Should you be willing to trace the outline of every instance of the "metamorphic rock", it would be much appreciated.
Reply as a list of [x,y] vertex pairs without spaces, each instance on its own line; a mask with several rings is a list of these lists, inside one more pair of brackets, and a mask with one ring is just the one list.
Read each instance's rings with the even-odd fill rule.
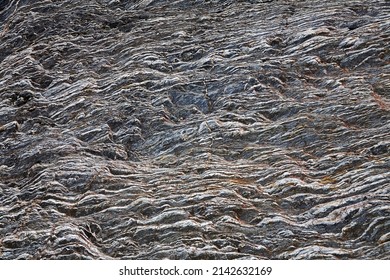
[[0,5],[0,259],[390,259],[390,1],[243,0],[1,0]]

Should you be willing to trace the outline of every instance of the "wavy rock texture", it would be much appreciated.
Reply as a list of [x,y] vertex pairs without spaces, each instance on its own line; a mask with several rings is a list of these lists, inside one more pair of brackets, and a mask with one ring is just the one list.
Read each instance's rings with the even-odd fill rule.
[[9,0],[0,2],[0,253],[2,259],[271,259],[390,259],[390,67],[390,1],[283,1],[151,0],[131,1],[85,0]]

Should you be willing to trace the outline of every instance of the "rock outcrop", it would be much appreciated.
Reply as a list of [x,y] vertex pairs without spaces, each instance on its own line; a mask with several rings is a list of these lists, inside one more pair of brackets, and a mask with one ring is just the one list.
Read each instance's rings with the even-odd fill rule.
[[95,0],[9,0],[0,2],[0,259],[9,259],[378,259],[390,259],[390,1],[350,1],[162,0],[121,1]]

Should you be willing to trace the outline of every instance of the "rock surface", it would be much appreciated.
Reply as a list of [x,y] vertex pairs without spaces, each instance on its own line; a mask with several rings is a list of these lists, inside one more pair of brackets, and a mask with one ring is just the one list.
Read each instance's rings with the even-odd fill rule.
[[0,259],[7,259],[390,259],[390,1],[356,1],[156,0],[125,1],[121,0],[9,0],[0,2]]

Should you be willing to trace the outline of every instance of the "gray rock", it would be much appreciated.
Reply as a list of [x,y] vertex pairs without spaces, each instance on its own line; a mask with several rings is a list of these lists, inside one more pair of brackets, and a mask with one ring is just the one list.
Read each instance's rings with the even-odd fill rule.
[[390,205],[390,165],[389,150],[390,128],[390,51],[390,7],[387,1],[240,1],[224,0],[202,1],[167,0],[153,1],[72,0],[0,1],[0,259],[389,259]]

